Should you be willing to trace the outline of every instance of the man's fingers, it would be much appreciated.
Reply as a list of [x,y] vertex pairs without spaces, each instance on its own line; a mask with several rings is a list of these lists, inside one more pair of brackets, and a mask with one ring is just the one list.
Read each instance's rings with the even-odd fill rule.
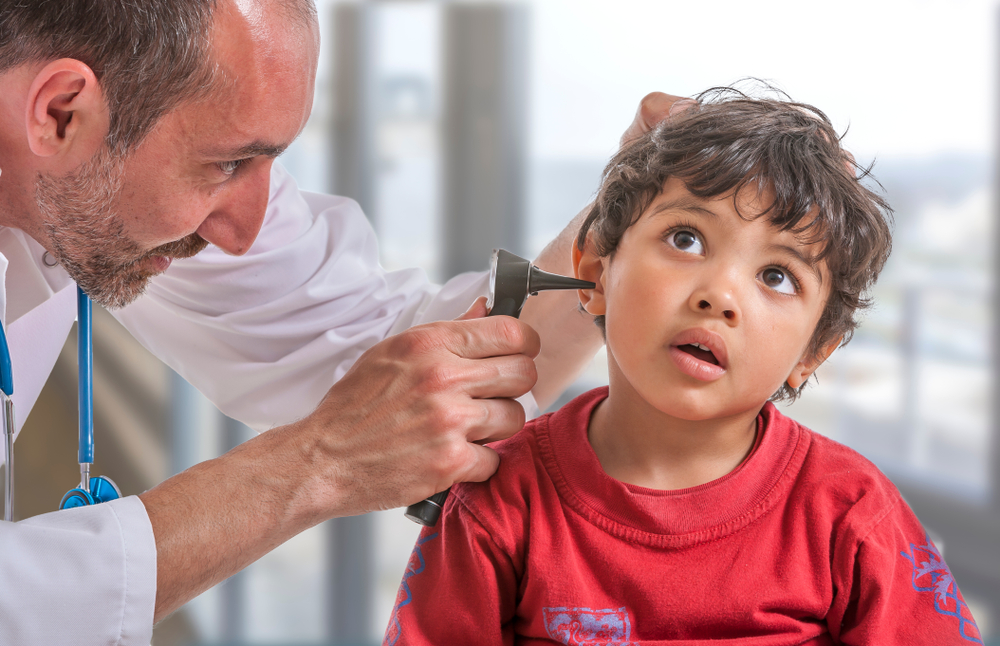
[[455,319],[456,321],[476,319],[485,317],[487,314],[486,304],[487,300],[486,296],[481,296],[473,303],[467,311]]
[[666,119],[698,104],[692,99],[659,92],[652,92],[642,99],[637,109],[633,122],[622,136],[620,143],[624,145],[650,131],[659,123]]
[[498,454],[492,449],[488,447],[472,444],[468,444],[470,455],[468,462],[468,466],[458,477],[456,482],[481,482],[486,480],[496,472],[500,462]]
[[419,343],[440,344],[459,357],[475,359],[517,354],[535,357],[540,350],[540,338],[536,331],[525,323],[508,316],[497,316],[436,323],[412,329],[413,334],[430,335],[425,339],[414,339]]
[[447,370],[454,370],[462,375],[462,392],[472,398],[511,398],[521,396],[533,387],[537,379],[537,369],[533,360],[525,355],[520,354],[469,360],[462,360]]
[[475,413],[479,419],[469,425],[466,437],[466,441],[480,444],[505,439],[513,435],[524,427],[526,418],[523,406],[513,399],[482,399],[477,401],[480,409]]

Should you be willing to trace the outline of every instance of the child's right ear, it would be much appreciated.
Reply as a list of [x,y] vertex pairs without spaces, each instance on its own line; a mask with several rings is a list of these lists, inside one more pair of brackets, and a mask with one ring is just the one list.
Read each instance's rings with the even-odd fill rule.
[[604,295],[604,283],[605,263],[607,259],[598,255],[594,244],[589,233],[582,251],[574,242],[572,252],[572,259],[575,278],[595,283],[595,289],[578,289],[578,297],[583,308],[590,314],[596,316],[603,316],[606,312],[606,307]]

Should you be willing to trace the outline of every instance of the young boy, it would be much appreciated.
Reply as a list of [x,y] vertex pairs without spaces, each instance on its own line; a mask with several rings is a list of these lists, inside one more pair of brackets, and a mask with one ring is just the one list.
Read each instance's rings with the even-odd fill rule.
[[818,365],[849,336],[891,248],[890,208],[855,176],[855,167],[825,115],[811,106],[717,90],[699,96],[699,104],[627,146],[611,161],[574,253],[577,276],[598,286],[579,292],[582,306],[605,331],[611,385],[583,394],[557,412],[529,422],[523,432],[494,446],[501,456],[500,468],[489,482],[454,486],[438,527],[423,530],[405,573],[384,645],[584,644],[933,645],[982,643],[977,627],[944,561],[894,486],[866,458],[785,418],[769,400],[795,398]]

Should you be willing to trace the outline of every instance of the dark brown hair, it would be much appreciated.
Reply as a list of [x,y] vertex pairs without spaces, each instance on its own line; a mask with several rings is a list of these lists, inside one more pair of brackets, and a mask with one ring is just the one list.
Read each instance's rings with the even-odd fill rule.
[[[0,73],[27,63],[68,58],[79,60],[91,68],[100,82],[110,114],[110,126],[106,141],[113,154],[124,154],[135,148],[163,115],[184,102],[202,96],[213,87],[215,67],[210,54],[212,19],[217,0],[40,0],[20,1],[4,0],[0,5]],[[279,8],[295,18],[315,19],[315,8],[312,0],[278,0]]]
[[[662,122],[649,133],[625,145],[606,166],[598,195],[580,230],[576,244],[582,249],[589,234],[600,256],[613,256],[622,236],[660,194],[668,177],[681,179],[692,194],[703,199],[736,194],[746,187],[761,195],[774,195],[771,204],[759,214],[781,231],[792,231],[806,243],[821,242],[820,261],[825,261],[831,277],[831,292],[808,348],[813,356],[840,336],[847,344],[858,324],[856,314],[871,304],[868,295],[891,251],[892,210],[883,197],[867,186],[874,181],[868,168],[860,168],[840,144],[840,139],[826,115],[813,106],[794,102],[766,85],[766,96],[758,99],[734,88],[713,88],[696,97],[697,105]],[[771,399],[795,399],[801,391],[785,384]],[[594,318],[603,331],[603,316]]]

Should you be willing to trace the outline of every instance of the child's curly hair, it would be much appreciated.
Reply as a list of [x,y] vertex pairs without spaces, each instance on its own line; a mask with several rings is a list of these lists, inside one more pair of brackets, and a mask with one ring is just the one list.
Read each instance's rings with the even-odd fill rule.
[[[760,214],[781,231],[794,231],[805,243],[822,242],[819,260],[825,261],[832,279],[831,292],[808,348],[814,356],[839,336],[846,345],[857,326],[856,313],[870,305],[868,295],[891,251],[892,210],[883,197],[869,189],[862,180],[870,176],[870,168],[860,168],[842,145],[826,114],[812,106],[795,102],[769,87],[764,88],[777,98],[754,98],[735,87],[709,89],[696,97],[697,105],[660,123],[654,130],[622,147],[605,168],[597,197],[578,234],[577,245],[582,250],[589,234],[600,256],[613,256],[623,234],[662,191],[667,178],[680,178],[692,194],[705,199],[735,194],[748,187],[761,195],[773,194],[773,202]],[[784,384],[771,400],[794,400],[802,391]],[[604,330],[603,315],[594,320]]]

